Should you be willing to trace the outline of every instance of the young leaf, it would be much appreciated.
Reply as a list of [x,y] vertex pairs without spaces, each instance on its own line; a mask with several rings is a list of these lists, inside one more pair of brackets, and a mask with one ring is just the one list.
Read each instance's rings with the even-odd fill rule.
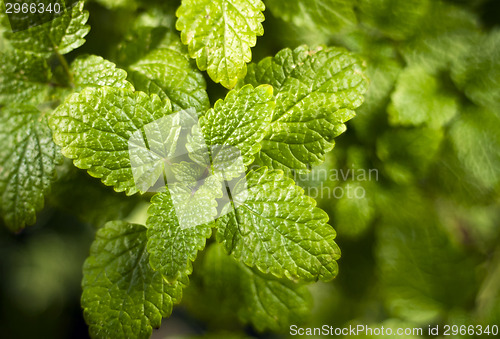
[[84,37],[88,34],[90,27],[85,25],[89,16],[88,12],[83,10],[85,1],[81,0],[65,13],[46,23],[41,25],[32,27],[26,30],[15,32],[7,32],[6,35],[13,47],[45,56],[49,56],[53,53],[66,54],[79,47],[85,43]]
[[156,88],[160,89],[171,99],[174,111],[182,109],[194,108],[200,112],[205,111],[211,106],[206,91],[206,83],[202,75],[191,63],[187,54],[182,48],[178,48],[174,39],[170,37],[170,44],[166,47],[154,50],[129,67],[132,72],[132,79],[138,90],[155,93],[159,92]]
[[91,248],[91,252],[84,265],[82,286],[83,292],[81,301],[85,317],[88,324],[91,336],[97,338],[149,338],[152,333],[152,328],[159,328],[162,318],[170,315],[174,304],[180,301],[182,294],[182,289],[187,280],[170,285],[163,278],[160,273],[153,271],[149,265],[149,256],[146,250],[146,228],[141,225],[130,224],[122,221],[108,222],[104,227],[97,232],[96,238]]
[[51,72],[46,60],[31,54],[22,52],[10,52],[0,54],[0,105],[7,105],[11,103],[38,103],[42,101],[48,90],[48,83],[51,77]]
[[302,27],[308,27],[332,33],[337,33],[347,27],[352,26],[357,22],[354,10],[354,5],[352,1],[348,0],[266,0],[265,2],[274,15],[281,18],[286,21],[291,21],[296,25]]
[[273,58],[266,58],[259,63],[250,65],[245,82],[257,86],[261,84],[271,84],[275,89],[276,105],[270,130],[262,142],[262,150],[256,157],[256,164],[283,170],[288,174],[292,170],[307,170],[310,166],[322,163],[326,152],[330,151],[334,145],[334,138],[345,131],[345,122],[354,116],[353,110],[361,105],[367,86],[367,80],[363,73],[363,65],[355,56],[343,49],[335,48],[325,48],[310,49],[304,45],[293,51],[289,49],[282,50]]
[[70,71],[72,74],[76,92],[86,87],[99,87],[106,86],[134,90],[133,86],[126,80],[127,74],[124,70],[117,68],[115,64],[106,60],[101,57],[93,55],[84,55],[75,59],[71,65]]
[[188,46],[191,58],[196,58],[198,67],[203,71],[207,70],[213,81],[220,83],[227,88],[233,88],[239,79],[244,78],[247,70],[246,63],[250,62],[252,57],[251,48],[255,46],[257,36],[263,35],[264,31],[261,23],[265,19],[263,13],[265,7],[261,0],[183,0],[181,6],[177,12],[178,20],[175,28],[181,31],[182,42]]
[[[317,280],[328,281],[336,276],[338,269],[336,261],[340,256],[340,251],[334,240],[336,236],[335,230],[327,224],[328,216],[325,212],[315,206],[317,202],[305,195],[302,189],[294,184],[292,180],[284,176],[282,171],[268,171],[265,167],[255,171],[249,172],[246,178],[246,184],[238,183],[232,193],[233,202],[224,207],[222,216],[217,222],[218,227],[217,240],[223,244],[227,252],[232,254],[236,259],[252,267],[255,266],[263,272],[295,280],[313,281]],[[240,206],[224,215],[227,209],[233,209],[232,204]]]
[[69,97],[50,117],[50,126],[54,132],[54,141],[62,147],[63,154],[74,161],[75,166],[87,170],[91,176],[102,179],[103,183],[114,187],[117,192],[125,191],[129,196],[139,191],[134,179],[129,153],[129,141],[134,133],[140,133],[145,147],[149,144],[145,135],[141,131],[146,125],[164,117],[171,113],[170,101],[161,101],[157,96],[149,96],[141,92],[110,87],[94,88],[90,87]]
[[217,214],[217,204],[216,199],[222,195],[221,183],[207,180],[204,184],[193,193],[193,185],[178,183],[174,185],[169,185],[169,191],[160,193],[153,197],[151,206],[148,211],[149,217],[147,221],[148,233],[148,250],[151,256],[150,261],[154,270],[158,271],[170,281],[174,281],[180,277],[191,273],[192,269],[191,262],[195,260],[198,252],[205,247],[206,239],[212,235],[213,222]]
[[219,100],[212,109],[200,118],[200,125],[209,146],[214,145],[234,146],[238,149],[245,165],[251,164],[254,159],[253,155],[259,151],[261,147],[260,143],[264,137],[268,130],[275,104],[273,98],[273,87],[265,85],[254,88],[250,84],[238,90],[231,91],[224,100]]
[[51,132],[42,116],[41,112],[34,107],[27,105],[15,104],[1,109],[0,115],[0,212],[7,226],[14,231],[20,230],[28,224],[35,223],[36,213],[44,207],[44,197],[49,191],[55,175],[55,168],[61,159],[58,147],[53,143]]

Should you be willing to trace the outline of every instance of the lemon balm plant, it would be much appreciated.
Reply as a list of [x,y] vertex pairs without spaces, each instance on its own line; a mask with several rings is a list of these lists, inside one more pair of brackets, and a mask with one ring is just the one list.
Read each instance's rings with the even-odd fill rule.
[[[350,327],[388,332],[420,334],[496,336],[500,319],[500,117],[499,113],[500,63],[499,5],[497,0],[145,0],[31,1],[36,7],[15,0],[0,2],[0,216],[0,325],[0,333],[7,337],[75,337],[89,331],[92,337],[140,337],[173,335],[181,322],[182,334],[242,338],[310,334],[340,334]],[[81,326],[64,317],[73,307]]]
[[[361,105],[368,84],[362,60],[346,49],[322,45],[288,48],[249,66],[258,35],[262,37],[265,5],[261,0],[185,0],[179,5],[148,5],[133,1],[124,3],[135,8],[153,8],[137,18],[123,41],[117,45],[114,63],[100,56],[78,52],[90,30],[84,0],[73,3],[55,1],[64,11],[47,22],[16,31],[11,30],[15,17],[5,0],[0,75],[0,189],[1,214],[6,226],[16,233],[35,222],[53,185],[64,179],[69,159],[78,168],[122,194],[120,199],[127,200],[138,196],[149,205],[143,225],[118,219],[99,225],[88,258],[83,266],[82,307],[91,335],[97,338],[148,337],[182,300],[183,289],[188,286],[198,252],[207,251],[202,269],[224,281],[240,301],[234,309],[242,323],[249,323],[259,330],[278,330],[308,314],[310,296],[305,284],[317,281],[329,281],[337,275],[340,251],[335,242],[336,232],[328,223],[329,217],[293,180],[294,174],[309,171],[312,166],[321,164],[357,108]],[[203,71],[228,91],[223,98],[216,101],[209,97]],[[239,176],[232,173],[233,161],[227,167],[217,146],[229,147],[237,153]],[[195,122],[187,129],[179,122],[161,120],[185,111],[194,112]],[[168,156],[184,146],[186,161],[171,162]],[[138,136],[142,153],[131,152],[131,139]],[[172,171],[178,183],[169,182],[167,171]],[[137,175],[149,184],[139,186]],[[181,221],[188,221],[191,227],[183,227]],[[138,156],[141,165],[133,167]],[[48,8],[49,1],[38,1]],[[175,20],[175,31],[168,20]],[[200,152],[199,139],[205,148]],[[102,1],[112,7],[114,2]]]

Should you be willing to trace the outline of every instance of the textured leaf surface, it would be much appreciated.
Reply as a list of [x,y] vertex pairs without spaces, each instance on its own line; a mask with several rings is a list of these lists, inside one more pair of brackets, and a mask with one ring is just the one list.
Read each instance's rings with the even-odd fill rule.
[[211,106],[206,91],[206,83],[201,73],[193,66],[185,48],[173,34],[168,34],[161,45],[162,47],[151,51],[129,67],[131,71],[139,74],[133,74],[132,78],[137,89],[150,93],[158,93],[158,87],[171,99],[174,111],[182,109],[194,108],[198,111],[202,112],[206,110]]
[[396,88],[391,97],[391,104],[388,109],[391,124],[398,125],[408,126],[415,125],[426,125],[433,128],[441,127],[451,120],[457,114],[458,106],[457,99],[451,92],[449,94],[437,77],[426,72],[422,67],[415,66],[406,69],[401,73],[396,84]]
[[98,87],[107,86],[128,89],[134,90],[133,86],[126,80],[127,74],[124,70],[117,68],[115,64],[106,60],[101,57],[93,55],[87,55],[79,57],[72,62],[70,72],[72,73],[76,92],[86,87]]
[[91,335],[96,338],[149,338],[152,333],[152,329],[160,326],[162,317],[171,315],[173,304],[180,301],[183,285],[179,282],[172,285],[168,284],[158,272],[154,272],[149,265],[149,256],[146,250],[146,233],[147,229],[143,226],[121,222],[111,222],[97,232],[96,238],[91,248],[90,257],[86,260],[83,270],[84,277],[82,283],[83,289],[82,302],[85,318],[89,326]]
[[254,89],[250,84],[239,90],[231,91],[224,100],[220,100],[216,103],[214,108],[210,110],[200,118],[200,124],[209,145],[217,145],[234,146],[239,150],[244,164],[248,165],[254,161],[253,155],[259,151],[261,147],[260,143],[267,132],[272,116],[274,106],[273,91],[272,86],[260,86]]
[[336,234],[333,228],[327,224],[328,218],[327,214],[316,206],[315,201],[305,195],[302,189],[294,185],[293,181],[285,177],[281,171],[269,171],[264,168],[249,173],[246,178],[246,185],[237,184],[232,193],[234,204],[240,206],[217,220],[218,226],[217,240],[223,244],[226,250],[239,260],[250,266],[255,266],[263,272],[273,274],[278,277],[285,277],[295,280],[315,281],[319,279],[327,282],[336,276],[338,269],[336,261],[340,256],[340,250],[334,241]]
[[32,27],[26,30],[15,32],[7,32],[6,36],[15,48],[46,56],[56,52],[61,54],[65,54],[79,47],[85,43],[84,37],[88,34],[90,27],[85,25],[89,16],[88,12],[83,10],[84,5],[84,1],[81,1],[64,14],[42,25]]
[[91,176],[102,179],[103,183],[109,186],[113,186],[117,192],[125,191],[129,196],[139,191],[134,180],[129,153],[129,140],[135,132],[139,131],[144,145],[148,145],[147,138],[141,131],[145,125],[162,118],[171,113],[170,102],[161,100],[156,96],[149,96],[143,93],[109,87],[101,88],[87,88],[80,92],[69,97],[63,105],[59,106],[50,119],[50,125],[54,133],[54,141],[62,147],[63,154],[74,161],[75,166],[87,170]]
[[150,262],[152,267],[164,275],[168,280],[173,281],[186,274],[190,274],[192,270],[192,262],[196,259],[197,253],[205,247],[206,239],[211,236],[213,223],[217,214],[217,206],[216,197],[221,195],[221,183],[207,182],[193,193],[194,187],[187,187],[181,184],[175,186],[169,185],[169,192],[159,193],[153,197],[151,206],[148,211],[149,217],[147,221],[148,231],[148,250],[151,256]]
[[264,31],[261,23],[264,19],[263,12],[265,7],[261,0],[183,0],[181,6],[177,12],[178,20],[175,28],[181,31],[182,42],[188,46],[191,57],[196,58],[198,67],[203,71],[207,71],[212,80],[220,83],[227,88],[233,88],[239,79],[244,78],[247,68],[246,63],[250,62],[252,57],[251,48],[255,46],[257,36],[263,35]]
[[349,0],[266,0],[265,2],[274,15],[283,19],[286,21],[290,21],[299,26],[320,29],[328,32],[335,33],[356,23],[356,17],[353,6],[353,2]]
[[52,140],[52,134],[41,114],[35,107],[24,105],[14,105],[0,109],[0,210],[7,226],[13,231],[17,231],[29,224],[35,223],[36,213],[44,207],[44,197],[50,190],[51,184],[55,176],[55,166],[60,160],[59,150]]
[[47,84],[51,76],[51,72],[46,60],[30,54],[21,52],[13,52],[0,53],[0,105],[7,105],[11,103],[22,103],[24,104],[40,102],[47,93],[48,88]]
[[245,81],[256,86],[260,84],[271,84],[275,89],[276,105],[270,130],[264,139],[262,149],[256,158],[256,163],[271,168],[284,170],[287,174],[290,170],[306,170],[311,166],[324,162],[324,154],[334,147],[334,138],[345,131],[345,122],[354,116],[354,109],[360,106],[363,101],[363,95],[367,88],[367,81],[363,73],[363,66],[355,56],[342,49],[333,48],[325,49],[312,49],[302,46],[293,51],[289,49],[282,50],[273,58],[266,58],[259,63],[251,65]]

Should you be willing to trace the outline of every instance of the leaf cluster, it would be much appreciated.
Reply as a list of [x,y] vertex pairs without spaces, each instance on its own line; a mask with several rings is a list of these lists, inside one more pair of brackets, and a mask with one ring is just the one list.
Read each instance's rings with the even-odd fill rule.
[[[311,306],[307,283],[332,280],[337,274],[340,251],[328,216],[293,180],[294,173],[309,171],[311,167],[322,163],[363,99],[368,86],[364,61],[344,48],[321,45],[283,49],[274,56],[249,65],[257,37],[263,35],[264,3],[259,0],[185,0],[178,6],[132,1],[100,1],[108,8],[142,9],[143,14],[131,20],[131,27],[113,47],[107,58],[92,53],[83,45],[90,30],[85,1],[80,1],[50,22],[10,33],[6,22],[2,41],[9,47],[1,51],[0,84],[0,213],[7,227],[17,232],[34,223],[46,200],[50,206],[72,212],[98,228],[83,271],[81,304],[92,337],[149,337],[182,298],[183,290],[188,286],[198,252],[209,246],[200,266],[207,284],[228,286],[245,300],[236,312],[242,325],[249,323],[258,330],[280,330],[307,315]],[[212,104],[203,71],[224,94]],[[217,277],[217,268],[224,266],[230,277]],[[132,207],[135,216],[118,220]],[[176,155],[183,155],[183,161],[170,162]],[[97,179],[115,191],[104,190]],[[167,18],[175,18],[175,29]],[[113,206],[114,211],[107,210],[103,205]]]

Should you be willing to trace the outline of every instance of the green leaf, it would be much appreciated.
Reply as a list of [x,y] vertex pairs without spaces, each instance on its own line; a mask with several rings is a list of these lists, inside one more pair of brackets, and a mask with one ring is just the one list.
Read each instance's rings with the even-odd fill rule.
[[151,256],[150,261],[154,270],[158,271],[170,281],[174,281],[186,274],[190,274],[192,270],[192,262],[196,259],[197,253],[205,247],[206,239],[210,237],[212,233],[213,222],[217,214],[217,198],[222,196],[222,186],[215,176],[211,176],[198,188],[194,187],[198,182],[169,184],[169,191],[156,194],[151,201],[151,206],[148,211],[149,217],[147,221],[148,233],[148,250]]
[[292,22],[296,25],[302,27],[307,27],[312,29],[323,30],[330,33],[337,33],[347,27],[355,25],[357,21],[354,9],[354,5],[352,1],[348,0],[265,0],[266,4],[274,15],[281,18],[286,21]]
[[53,185],[51,193],[48,198],[49,204],[77,217],[83,222],[92,224],[96,228],[102,227],[107,221],[122,219],[128,216],[134,208],[140,201],[139,197],[131,197],[124,200],[122,195],[116,192],[111,188],[103,185],[99,182],[92,178],[86,173],[76,168],[69,159],[58,170],[58,179]]
[[412,129],[390,129],[385,132],[377,139],[376,146],[376,152],[378,157],[381,161],[386,175],[399,184],[404,184],[415,183],[426,177],[432,164],[436,161],[444,135],[442,129],[420,128]]
[[4,36],[4,32],[8,31],[9,27],[8,19],[6,15],[6,14],[3,13],[3,9],[1,7],[0,9],[0,51],[7,51],[11,49],[10,43],[8,41]]
[[138,72],[132,71],[129,70],[127,79],[132,83],[136,90],[141,91],[149,95],[157,95],[162,100],[169,100],[168,96],[163,89],[159,86],[157,82]]
[[22,52],[10,52],[0,54],[0,105],[7,105],[11,103],[37,103],[42,102],[48,91],[48,83],[51,77],[51,71],[45,59],[38,57],[34,55]]
[[177,36],[166,27],[160,26],[140,26],[134,28],[117,47],[117,49],[114,53],[114,60],[123,67],[127,67],[145,57],[151,52],[157,49],[172,47],[180,51],[185,47]]
[[203,71],[207,70],[213,81],[220,83],[227,88],[233,88],[239,79],[244,78],[247,70],[246,63],[250,62],[252,57],[251,48],[255,46],[257,36],[263,35],[264,31],[261,23],[265,19],[263,13],[265,7],[261,0],[183,0],[181,6],[177,12],[178,20],[175,28],[181,31],[182,42],[188,46],[191,58],[196,58],[198,67]]
[[98,231],[89,256],[84,264],[82,285],[83,291],[81,302],[84,309],[85,318],[89,326],[91,336],[97,338],[149,338],[152,333],[152,328],[159,328],[162,317],[170,316],[174,304],[180,301],[182,294],[182,289],[186,282],[169,285],[163,278],[160,273],[153,271],[149,265],[149,256],[146,250],[146,228],[140,225],[130,224],[120,221],[106,223],[105,227]]
[[[49,122],[54,134],[54,140],[62,149],[63,154],[74,161],[75,166],[88,171],[91,176],[102,179],[103,183],[109,186],[113,186],[117,192],[125,191],[129,196],[141,190],[136,186],[132,169],[129,152],[129,141],[133,135],[144,141],[144,147],[148,144],[147,137],[143,133],[144,126],[166,116],[171,113],[170,101],[161,101],[157,96],[149,96],[141,92],[110,87],[94,88],[90,87],[69,97],[52,115]],[[148,177],[155,182],[158,177],[154,178]],[[145,148],[145,152],[152,153]]]
[[[271,275],[265,275],[236,261],[225,253],[223,248],[218,244],[212,244],[206,250],[201,264],[193,277],[193,286],[186,295],[188,308],[192,298],[193,308],[205,310],[204,317],[209,317],[207,321],[218,321],[222,313],[227,317],[221,320],[222,325],[227,327],[227,318],[234,322],[237,316],[242,322],[251,324],[259,331],[271,330],[276,331],[283,331],[291,324],[302,323],[309,314],[312,306],[311,296],[306,286],[292,282],[286,279],[279,279]],[[215,315],[211,311],[215,302],[218,306],[218,310]]]
[[283,170],[288,174],[293,170],[306,170],[311,166],[324,162],[324,155],[334,147],[334,138],[345,131],[345,122],[354,116],[353,110],[361,105],[368,84],[363,72],[364,68],[361,61],[351,53],[339,48],[324,48],[310,49],[304,45],[293,51],[289,49],[282,50],[273,58],[266,58],[259,63],[250,65],[248,74],[245,81],[255,86],[268,83],[274,87],[276,99],[276,105],[270,130],[262,142],[262,150],[256,157],[256,164]]
[[186,50],[181,44],[177,37],[169,33],[161,48],[153,50],[149,53],[141,58],[129,67],[132,72],[132,80],[138,90],[142,90],[150,93],[158,93],[159,88],[171,99],[174,111],[183,109],[194,108],[200,112],[204,112],[211,106],[206,91],[206,83],[201,73],[192,65]]
[[240,89],[231,91],[224,100],[219,100],[212,109],[200,118],[200,125],[209,146],[217,145],[232,146],[236,147],[239,151],[245,165],[251,164],[254,159],[253,155],[259,151],[261,147],[260,143],[266,134],[268,130],[275,104],[273,97],[273,87],[265,85],[254,88],[250,84]]
[[124,8],[129,10],[131,9],[135,9],[137,6],[136,0],[97,0],[95,1],[99,3],[102,5],[107,8],[112,9]]
[[450,134],[454,149],[462,165],[465,169],[467,173],[477,180],[482,186],[490,188],[498,187],[500,180],[500,154],[498,150],[500,149],[500,116],[489,110],[475,107],[471,107],[465,111],[455,123],[451,127]]
[[[379,137],[381,126],[386,124],[387,116],[386,109],[391,93],[394,89],[394,85],[402,69],[401,63],[392,56],[396,53],[394,48],[386,43],[376,43],[368,44],[362,55],[372,55],[367,60],[368,66],[367,71],[367,75],[370,80],[370,85],[368,90],[365,95],[366,102],[356,111],[357,117],[351,121],[351,125],[359,138],[367,142],[373,143],[375,139]],[[377,55],[372,54],[376,49]]]
[[36,219],[36,213],[44,207],[44,196],[50,191],[51,185],[55,177],[55,168],[61,159],[59,150],[52,140],[52,135],[41,112],[34,107],[26,105],[15,104],[10,106],[2,108],[0,113],[0,212],[7,226],[14,231],[20,230],[28,224],[34,224]]
[[32,27],[26,30],[15,32],[5,32],[6,36],[10,41],[13,47],[45,56],[49,56],[53,53],[66,54],[86,43],[84,37],[88,34],[90,27],[85,25],[89,16],[88,12],[83,10],[84,6],[84,1],[80,1],[65,13],[46,23],[41,25]]
[[358,9],[360,13],[360,18],[366,25],[377,29],[385,35],[396,40],[403,40],[412,36],[420,27],[421,22],[429,13],[431,6],[431,0],[408,0],[404,1],[398,0],[359,0]]
[[333,209],[333,218],[336,229],[339,235],[344,237],[357,238],[366,233],[372,222],[376,213],[372,194],[377,187],[372,183],[364,181],[352,181],[350,180],[339,185],[341,194],[336,202]]
[[391,105],[388,107],[389,119],[392,125],[415,126],[426,125],[432,128],[439,128],[446,124],[457,114],[458,108],[457,97],[452,93],[446,89],[444,85],[436,75],[430,74],[422,67],[418,66],[412,66],[401,72],[397,81],[396,88],[391,97]]
[[[361,32],[356,32],[350,35],[347,35],[347,39],[353,41],[353,47],[347,47],[353,49],[362,56],[366,60],[367,64],[366,74],[370,81],[370,85],[365,95],[365,101],[361,107],[357,110],[358,118],[352,121],[353,124],[361,121],[362,123],[370,118],[368,115],[378,109],[384,109],[387,104],[387,100],[394,88],[394,84],[402,68],[401,62],[394,57],[399,52],[394,48],[393,44],[382,39],[375,39],[371,36],[367,36]],[[366,112],[366,116],[362,116],[362,112]]]
[[480,40],[479,20],[473,11],[453,5],[447,2],[433,1],[429,13],[420,25],[418,34],[403,45],[401,49],[404,58],[409,65],[421,65],[431,71],[450,68],[453,64],[462,63],[469,51],[474,45],[475,41]]
[[240,264],[241,276],[241,286],[245,308],[240,309],[239,316],[242,321],[251,323],[258,331],[270,330],[275,331],[286,329],[293,323],[302,322],[309,313],[312,301],[312,299],[307,288],[285,279],[278,279],[270,275],[265,275],[256,270]]
[[[334,240],[336,236],[335,230],[327,224],[329,215],[315,206],[317,202],[304,194],[303,189],[297,186],[280,171],[268,171],[265,167],[255,171],[249,172],[245,180],[238,182],[232,192],[232,203],[225,207],[217,222],[218,226],[217,240],[223,244],[227,252],[232,254],[236,259],[252,267],[256,267],[263,272],[295,280],[313,281],[317,280],[328,281],[336,276],[338,269],[336,261],[340,256],[340,251]],[[239,207],[232,210],[233,204]],[[224,215],[230,209],[229,213]]]
[[498,112],[500,109],[500,29],[496,29],[478,41],[466,56],[458,60],[452,70],[452,77],[454,81],[474,103],[484,107]]
[[[382,289],[384,293],[386,306],[392,316],[422,325],[434,323],[453,310],[466,309],[473,305],[479,279],[477,272],[478,258],[472,251],[468,251],[453,243],[448,234],[447,228],[454,226],[442,224],[437,214],[436,205],[416,191],[399,188],[384,195],[380,193],[378,209],[383,215],[377,229],[377,245],[375,250]],[[451,218],[446,222],[453,222]]]
[[73,77],[76,92],[86,87],[98,87],[107,86],[134,90],[133,86],[126,80],[127,74],[124,70],[117,68],[115,64],[102,58],[103,57],[92,55],[84,55],[75,59],[71,65],[70,71]]

